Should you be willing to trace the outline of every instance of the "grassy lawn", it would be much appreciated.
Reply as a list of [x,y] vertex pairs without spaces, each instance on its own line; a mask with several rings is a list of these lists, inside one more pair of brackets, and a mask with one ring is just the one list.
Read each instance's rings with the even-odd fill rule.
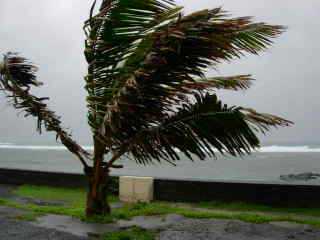
[[60,188],[41,186],[36,186],[25,185],[18,187],[14,192],[14,194],[18,196],[23,197],[38,199],[46,201],[59,201],[64,202],[69,205],[78,206],[84,206],[85,202],[85,196],[86,194],[85,189],[77,188],[76,189]]
[[[17,188],[13,193],[18,196],[23,197],[38,199],[46,201],[60,201],[70,206],[79,207],[84,207],[86,199],[86,190],[83,188],[64,188],[52,187],[40,186],[24,185]],[[109,196],[109,202],[113,202],[118,201],[118,198],[114,196]]]
[[[242,203],[231,203],[211,202],[195,204],[190,204],[161,202],[129,204],[125,204],[123,207],[113,210],[111,216],[105,217],[98,217],[87,219],[84,215],[86,193],[84,189],[69,189],[38,186],[30,186],[26,185],[17,188],[14,193],[17,196],[37,199],[45,201],[57,201],[63,203],[62,205],[52,205],[42,206],[34,204],[23,204],[7,199],[0,199],[0,205],[4,205],[21,209],[29,210],[29,213],[19,218],[26,220],[34,220],[38,215],[51,214],[67,215],[79,218],[85,221],[109,223],[119,219],[129,219],[136,216],[150,216],[172,214],[179,214],[189,218],[195,218],[236,219],[253,223],[262,223],[274,221],[286,221],[307,224],[320,227],[320,209],[300,208],[275,208],[261,205]],[[118,198],[112,195],[109,199],[110,202],[117,202]]]

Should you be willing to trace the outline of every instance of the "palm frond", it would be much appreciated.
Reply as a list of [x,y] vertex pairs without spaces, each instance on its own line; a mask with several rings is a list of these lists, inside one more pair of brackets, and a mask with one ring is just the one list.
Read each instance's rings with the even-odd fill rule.
[[181,8],[176,6],[171,0],[148,0],[144,1],[136,0],[127,1],[119,0],[109,0],[102,3],[100,11],[97,15],[91,17],[85,24],[85,28],[88,38],[86,42],[86,48],[85,52],[87,60],[89,64],[89,73],[86,79],[86,89],[88,90],[89,96],[87,100],[89,109],[89,123],[95,131],[102,124],[106,105],[113,96],[117,94],[117,90],[122,87],[126,79],[127,73],[132,71],[132,67],[139,63],[143,60],[145,51],[153,44],[148,37],[155,30],[161,28],[161,23],[165,22],[169,22],[179,16]]
[[270,126],[277,127],[285,127],[289,126],[293,124],[293,122],[286,120],[274,115],[265,113],[259,113],[254,110],[255,109],[245,108],[240,108],[240,111],[244,114],[245,118],[246,121],[254,128],[258,131],[259,131],[265,134],[269,129]]
[[[194,126],[181,120],[183,115],[208,105],[210,99],[213,108],[219,106],[220,102],[212,96],[200,97],[213,90],[220,89],[243,90],[250,88],[253,79],[248,75],[206,78],[204,73],[210,67],[242,56],[247,53],[258,54],[272,44],[273,39],[284,31],[284,27],[262,23],[254,23],[250,17],[232,18],[219,8],[201,11],[185,16],[181,14],[181,9],[168,0],[133,1],[119,0],[105,0],[102,5],[98,14],[93,16],[86,22],[87,40],[86,54],[89,65],[89,74],[87,80],[89,115],[89,122],[95,135],[103,140],[108,150],[122,152],[125,148],[143,163],[156,159],[177,159],[175,148],[181,149],[189,157],[193,154],[203,159],[208,154],[214,155],[209,146],[214,147],[222,152],[227,152],[233,155],[248,152],[259,145],[254,130],[265,131],[272,125],[282,125],[286,120],[269,115],[259,114],[247,109],[233,108],[221,108],[204,115],[200,114]],[[197,104],[193,106],[189,96],[197,97]],[[196,131],[205,129],[210,136]],[[172,121],[177,124],[168,125],[166,121]],[[223,125],[218,130],[211,126]],[[198,116],[195,112],[190,118]],[[179,145],[178,138],[183,145]],[[176,122],[173,116],[178,117]],[[182,110],[177,106],[183,106]]]
[[[234,57],[239,57],[244,52],[256,53],[262,49],[262,43],[266,48],[272,41],[267,42],[264,38],[272,38],[281,33],[282,27],[251,23],[249,18],[226,19],[221,9],[213,9],[199,12],[171,22],[164,28],[152,33],[152,46],[149,51],[145,53],[144,59],[135,71],[119,76],[118,81],[122,83],[113,94],[103,109],[106,113],[104,117],[104,125],[101,131],[104,136],[116,143],[128,138],[140,130],[159,123],[159,119],[165,118],[173,105],[179,103],[186,98],[185,94],[192,93],[195,89],[204,91],[209,88],[220,88],[247,89],[251,83],[249,76],[238,76],[230,78],[216,78],[208,81],[196,82],[195,77],[205,78],[203,73],[207,67],[222,60],[228,60]],[[237,44],[240,39],[247,48],[241,47]],[[252,42],[251,35],[255,35],[255,43]]]
[[8,52],[10,53],[5,54],[4,57],[3,62],[0,67],[0,75],[5,76],[5,75],[9,76],[11,82],[20,87],[25,87],[30,88],[30,85],[39,86],[43,85],[42,84],[42,83],[36,80],[35,72],[36,73],[38,69],[38,68],[26,59],[22,57],[21,57],[16,53]]
[[62,127],[60,117],[50,110],[45,102],[49,98],[39,98],[31,94],[29,91],[31,85],[39,86],[40,84],[36,79],[36,75],[37,68],[31,62],[15,53],[9,53],[4,56],[4,60],[0,65],[0,88],[5,94],[8,99],[16,109],[21,110],[25,112],[25,117],[30,116],[37,118],[37,129],[41,134],[43,126],[48,132],[55,132],[57,137],[67,149],[78,157],[85,166],[87,166],[86,160],[90,159],[90,154],[86,151],[78,144],[73,140],[71,135]]
[[[194,80],[197,82],[192,82],[189,84],[195,84],[194,89],[198,89],[202,90],[207,89],[211,89],[211,88],[215,89],[236,90],[234,91],[241,90],[246,90],[250,88],[254,79],[253,79],[251,75],[236,75],[238,76],[218,77],[205,78]],[[191,85],[190,88],[188,85],[188,89],[192,89]],[[199,84],[199,87],[196,86]]]
[[222,154],[228,153],[234,156],[250,152],[260,146],[259,141],[256,135],[256,131],[267,131],[270,127],[287,126],[292,123],[284,119],[267,114],[261,114],[249,109],[245,109],[240,107],[229,107],[221,103],[215,94],[197,94],[195,102],[181,106],[177,113],[167,118],[160,124],[141,131],[122,145],[121,151],[131,153],[138,163],[147,164],[155,160],[161,161],[163,159],[172,162],[180,159],[179,151],[192,160],[196,156],[201,159],[208,157],[216,157],[216,150]]

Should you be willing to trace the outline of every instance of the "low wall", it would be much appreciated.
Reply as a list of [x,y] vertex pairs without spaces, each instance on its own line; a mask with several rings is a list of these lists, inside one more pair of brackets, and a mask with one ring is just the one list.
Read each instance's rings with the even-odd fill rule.
[[[85,176],[81,174],[65,173],[49,172],[25,170],[7,169],[0,168],[0,184],[12,184],[19,185],[23,184],[36,185],[42,185],[58,187],[87,187],[87,181]],[[111,192],[118,195],[118,177],[111,177],[110,184]]]
[[163,179],[155,180],[155,199],[166,201],[182,201],[186,202],[217,201],[231,202],[238,201],[243,202],[258,203],[276,206],[308,207],[320,207],[320,186],[310,185],[299,185],[248,183],[224,182],[188,181],[169,180]]
[[[297,185],[275,184],[250,183],[226,182],[173,180],[165,179],[154,179],[154,196],[155,200],[182,202],[220,201],[238,201],[254,203],[260,203],[277,206],[308,207],[320,207],[320,186],[310,185]],[[80,174],[59,173],[31,171],[27,170],[0,169],[0,184],[24,184],[41,185],[71,187],[83,187],[87,184],[84,176]],[[118,194],[118,177],[112,177],[111,182],[111,190],[114,194]]]

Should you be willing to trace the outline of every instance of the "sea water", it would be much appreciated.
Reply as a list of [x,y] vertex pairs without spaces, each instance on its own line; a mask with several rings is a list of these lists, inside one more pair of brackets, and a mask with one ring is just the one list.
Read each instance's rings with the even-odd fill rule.
[[[306,181],[302,180],[287,181],[280,178],[281,175],[308,173],[320,173],[320,148],[311,148],[307,146],[285,147],[287,146],[269,146],[263,148],[259,151],[244,157],[237,157],[217,155],[216,159],[206,159],[206,161],[201,161],[195,158],[193,162],[189,160],[181,154],[181,160],[177,162],[176,168],[165,162],[161,164],[157,163],[147,166],[137,165],[133,159],[122,158],[119,163],[126,166],[122,169],[113,170],[112,175],[150,176],[159,178],[220,181],[252,182],[295,184],[303,184],[320,185],[320,178]],[[78,159],[71,154],[61,146],[30,146],[2,143],[0,146],[0,168],[21,169],[55,172],[78,173],[82,173],[82,167]],[[87,145],[86,149],[90,150],[93,148]]]

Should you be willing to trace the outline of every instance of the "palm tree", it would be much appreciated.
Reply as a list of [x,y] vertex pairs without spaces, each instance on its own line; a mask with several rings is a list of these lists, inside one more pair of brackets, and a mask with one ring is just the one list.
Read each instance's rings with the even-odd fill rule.
[[199,158],[216,157],[216,151],[235,156],[248,154],[260,146],[257,132],[264,133],[274,126],[289,126],[291,122],[276,116],[259,113],[252,109],[226,105],[221,102],[216,93],[219,89],[240,90],[249,89],[253,79],[250,75],[243,75],[224,77],[206,77],[205,70],[212,65],[215,69],[219,63],[242,57],[245,53],[258,54],[272,44],[272,40],[284,31],[284,27],[252,22],[251,17],[232,18],[220,8],[200,11],[186,16],[182,14],[182,7],[176,6],[173,0],[104,0],[97,12],[95,0],[92,6],[89,19],[85,23],[86,42],[85,55],[88,62],[88,74],[85,78],[86,83],[88,110],[88,122],[92,130],[94,146],[93,154],[84,150],[61,125],[60,117],[48,108],[45,102],[48,98],[38,98],[29,92],[30,85],[42,85],[35,80],[36,67],[25,59],[13,53],[6,54],[0,68],[0,85],[15,108],[24,110],[38,119],[38,129],[41,133],[42,126],[48,131],[53,131],[68,150],[77,156],[83,165],[89,184],[86,215],[110,214],[110,208],[106,200],[109,175],[112,168],[123,168],[116,163],[123,155],[130,155],[139,165],[165,161],[174,164],[183,154],[190,159]]

